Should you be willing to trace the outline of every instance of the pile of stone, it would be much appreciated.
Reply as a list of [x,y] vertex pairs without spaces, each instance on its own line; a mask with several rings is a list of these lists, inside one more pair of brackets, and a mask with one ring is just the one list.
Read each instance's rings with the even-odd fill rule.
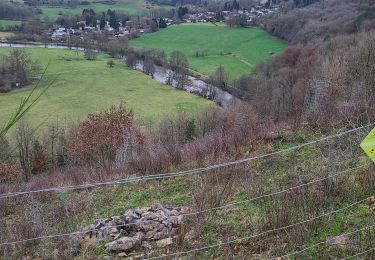
[[81,234],[72,237],[73,249],[78,254],[82,246],[95,246],[102,241],[112,241],[105,244],[106,250],[112,252],[130,252],[141,249],[149,251],[155,247],[162,248],[171,245],[174,237],[178,234],[184,219],[184,215],[188,214],[192,210],[187,207],[164,207],[160,204],[156,204],[151,207],[139,209],[129,210],[124,215],[108,218],[110,219],[99,220],[95,223],[83,229]]

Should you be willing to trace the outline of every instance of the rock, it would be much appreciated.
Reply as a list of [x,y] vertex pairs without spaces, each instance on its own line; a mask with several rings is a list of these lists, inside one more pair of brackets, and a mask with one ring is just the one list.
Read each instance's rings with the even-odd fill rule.
[[95,229],[95,225],[93,224],[90,225],[82,229],[82,232],[87,233],[91,232]]
[[155,225],[154,229],[158,231],[162,231],[162,230],[166,229],[167,225],[161,224],[163,223],[159,223]]
[[124,223],[128,223],[131,222],[136,219],[139,219],[140,216],[133,211],[135,210],[128,210],[121,218],[126,222]]
[[98,220],[96,226],[95,224],[95,229],[99,229],[105,225],[106,221],[104,220]]
[[136,227],[138,231],[141,230],[145,232],[147,232],[151,230],[157,229],[159,225],[159,222],[155,221],[147,221],[145,222],[139,222],[137,226]]
[[157,232],[157,230],[152,230],[150,231],[145,234],[145,238],[149,240],[153,238]]
[[155,213],[155,211],[164,209],[162,205],[158,203],[156,205],[155,203],[152,207],[151,205],[151,211],[154,211]]
[[113,216],[112,218],[111,216],[111,220],[115,223],[119,222],[121,220],[120,216]]
[[351,241],[349,236],[345,235],[346,236],[339,236],[329,237],[326,242],[327,244],[332,245],[339,245],[343,246],[344,245],[351,244]]
[[166,237],[168,237],[169,234],[166,228],[161,231],[156,233],[152,238],[154,240],[158,240],[162,239]]
[[112,251],[125,251],[133,248],[141,244],[141,240],[143,236],[143,233],[138,232],[135,236],[131,237],[123,237],[112,242],[106,244],[105,246],[107,250]]
[[73,256],[77,256],[79,253],[81,246],[80,241],[80,237],[77,235],[71,235],[70,238],[71,248]]
[[177,226],[181,224],[182,222],[182,218],[184,217],[180,216],[172,216],[174,217],[170,217],[170,219],[169,219],[173,226]]
[[146,211],[143,209],[135,209],[134,212],[136,214],[139,216],[140,216]]
[[94,224],[83,229],[83,233],[71,238],[73,255],[79,255],[80,248],[97,246],[100,241],[107,240],[113,241],[104,245],[107,251],[120,253],[115,257],[124,257],[131,258],[140,252],[141,248],[151,254],[153,251],[153,246],[160,248],[167,247],[173,243],[173,237],[179,234],[184,219],[183,215],[191,212],[190,207],[174,207],[172,206],[164,207],[160,204],[155,204],[148,208],[134,209],[126,211],[123,215],[118,216],[114,216],[108,219],[99,220]]
[[127,224],[126,229],[132,231],[140,231],[144,229],[144,223],[139,221],[138,221],[136,222],[135,222]]
[[153,220],[158,219],[159,216],[153,212],[147,212],[142,215],[142,219],[140,220]]
[[164,220],[168,219],[169,215],[169,212],[167,215],[164,210],[158,210],[156,213],[158,217],[159,220]]
[[146,248],[144,249],[151,250],[152,248],[152,247],[151,243],[147,241],[143,241],[141,244],[141,247]]
[[113,240],[117,240],[118,239],[122,236],[123,236],[122,232],[118,232],[120,233],[116,235],[113,239]]
[[156,242],[156,243],[159,248],[162,248],[167,246],[173,244],[173,242],[172,238],[167,238],[160,240]]
[[[160,209],[156,212],[162,215],[165,215],[167,217],[171,216],[171,210],[170,210],[166,208],[161,208],[163,209]],[[178,212],[177,213],[178,215]]]
[[177,210],[174,209],[170,211],[170,215],[172,216],[176,216],[180,214],[179,213]]

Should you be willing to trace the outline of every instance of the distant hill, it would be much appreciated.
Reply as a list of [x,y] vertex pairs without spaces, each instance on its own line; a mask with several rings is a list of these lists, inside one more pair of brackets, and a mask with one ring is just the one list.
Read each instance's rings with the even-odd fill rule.
[[313,40],[343,34],[350,34],[363,31],[367,31],[375,28],[375,8],[371,1],[334,0],[319,1],[313,0],[293,0],[295,1],[282,2],[281,8],[281,12],[271,14],[262,18],[261,22],[266,30],[276,36],[286,40],[291,43],[306,43]]

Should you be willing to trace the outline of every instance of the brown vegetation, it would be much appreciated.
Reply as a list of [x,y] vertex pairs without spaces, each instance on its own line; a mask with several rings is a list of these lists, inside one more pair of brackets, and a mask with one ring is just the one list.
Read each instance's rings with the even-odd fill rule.
[[372,1],[350,0],[326,0],[324,1],[318,1],[303,8],[297,8],[292,0],[282,4],[282,11],[270,15],[262,18],[261,22],[266,30],[272,34],[286,40],[292,44],[301,43],[308,43],[320,39],[327,39],[330,37],[345,34],[350,34],[365,31],[369,31],[375,28],[375,10]]
[[[15,191],[84,184],[139,175],[146,175],[189,169],[253,155],[262,154],[312,140],[337,128],[344,129],[373,122],[375,118],[375,37],[370,9],[363,9],[367,1],[355,1],[347,11],[348,1],[331,0],[312,4],[305,8],[290,8],[277,16],[278,25],[266,20],[266,27],[274,33],[299,44],[289,47],[285,52],[255,66],[250,75],[240,78],[231,91],[245,101],[227,110],[209,108],[193,116],[183,112],[163,119],[158,127],[150,129],[135,123],[132,112],[121,106],[93,115],[67,129],[52,126],[44,137],[35,136],[27,126],[20,124],[15,135],[22,172],[16,166],[7,142],[0,142],[0,194]],[[0,199],[0,243],[59,233],[71,233],[101,217],[107,218],[130,208],[148,206],[156,202],[181,206],[189,206],[193,212],[204,211],[189,217],[173,245],[154,254],[191,250],[245,237],[257,237],[187,255],[192,258],[274,258],[303,249],[316,242],[322,242],[319,247],[298,253],[296,259],[327,258],[342,258],[370,249],[374,240],[373,228],[347,236],[349,244],[339,246],[324,242],[335,236],[374,224],[372,208],[365,203],[345,209],[347,205],[374,195],[375,170],[358,147],[370,129],[364,129],[351,134],[287,153],[275,155],[194,175],[164,180],[148,181],[120,186],[59,193],[39,193]],[[10,247],[0,247],[0,254],[6,258],[25,256],[62,259],[72,259],[75,251],[68,238],[59,237],[55,239],[38,240]],[[186,59],[177,52],[168,60],[163,52],[126,49],[125,56],[129,67],[135,67],[138,60],[142,61],[144,71],[152,76],[154,64],[168,66],[181,75],[170,75],[172,80],[185,79]],[[217,85],[228,86],[228,77],[225,71],[219,69],[210,79]],[[78,257],[91,258],[102,256],[100,245],[96,248],[88,248]],[[17,179],[20,174],[26,174],[28,182]],[[312,220],[300,225],[291,225],[305,220]],[[342,15],[353,10],[343,21]],[[121,55],[116,47],[112,46],[117,55]],[[230,202],[242,202],[227,207]],[[338,15],[331,15],[336,7]],[[373,258],[373,251],[366,256]],[[343,208],[340,212],[328,213]]]
[[65,144],[69,158],[79,164],[95,166],[99,166],[106,170],[110,170],[113,163],[121,157],[121,161],[129,161],[139,152],[144,142],[144,137],[137,128],[134,123],[133,112],[125,109],[122,104],[118,107],[113,107],[106,111],[96,114],[90,114],[86,120],[72,127],[63,142]]
[[297,45],[289,47],[284,53],[265,62],[259,64],[254,68],[251,76],[243,77],[236,82],[237,91],[245,98],[260,116],[269,120],[278,122],[291,120],[296,124],[307,122],[313,125],[318,124],[323,125],[329,122],[356,124],[360,122],[369,122],[375,117],[373,106],[370,105],[374,98],[375,93],[373,87],[375,83],[374,75],[375,43],[375,34],[372,32],[346,36],[339,36],[327,41],[322,41],[306,45]]

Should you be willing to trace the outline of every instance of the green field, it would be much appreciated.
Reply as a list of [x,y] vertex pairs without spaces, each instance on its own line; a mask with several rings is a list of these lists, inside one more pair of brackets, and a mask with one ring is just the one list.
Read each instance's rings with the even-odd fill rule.
[[[221,24],[218,26],[211,24],[196,23],[198,24],[186,24],[174,25],[151,34],[146,35],[131,41],[131,46],[138,48],[155,48],[163,50],[168,54],[175,50],[179,50],[185,54],[189,61],[191,68],[207,75],[211,74],[220,65],[224,66],[230,73],[233,78],[239,78],[241,75],[248,74],[251,67],[258,62],[270,56],[270,54],[280,52],[286,48],[286,43],[274,38],[261,29],[255,28],[229,28]],[[195,57],[196,50],[206,50],[207,56],[202,57]]]
[[[199,111],[213,103],[199,97],[156,82],[147,76],[140,72],[128,69],[117,59],[115,68],[109,68],[105,65],[109,58],[101,54],[96,61],[86,61],[80,52],[78,57],[75,51],[67,50],[41,49],[28,49],[32,56],[40,61],[43,66],[49,63],[46,76],[48,80],[57,79],[53,86],[49,89],[28,115],[34,124],[40,124],[57,120],[65,122],[79,118],[84,118],[88,113],[103,110],[112,105],[117,105],[122,101],[126,103],[128,108],[132,108],[137,118],[155,123],[163,116],[172,114],[180,109],[192,112]],[[15,110],[21,99],[29,93],[31,87],[0,95],[0,125]],[[0,47],[0,54],[5,54],[10,48]]]
[[[89,4],[91,5],[80,5],[75,8],[53,7],[43,6],[39,6],[43,13],[42,16],[47,16],[52,19],[58,18],[60,13],[81,14],[84,9],[94,9],[97,13],[101,12],[105,12],[109,9],[124,12],[130,14],[135,14],[147,10],[144,4],[145,1],[141,0],[118,0],[115,4],[108,5],[110,4],[94,3]],[[167,6],[166,6],[162,8],[172,8]]]
[[11,20],[0,20],[0,27],[2,27],[14,25],[20,25],[21,23],[21,21]]

